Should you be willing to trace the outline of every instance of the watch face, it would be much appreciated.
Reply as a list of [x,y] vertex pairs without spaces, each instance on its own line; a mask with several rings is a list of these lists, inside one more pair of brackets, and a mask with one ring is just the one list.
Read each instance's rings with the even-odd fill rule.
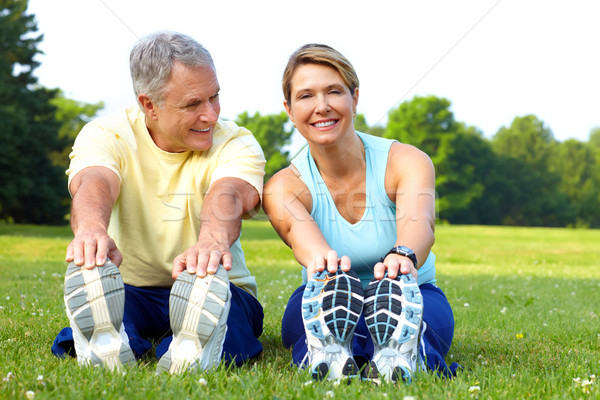
[[413,253],[411,249],[407,247],[403,246],[399,246],[398,245],[397,250],[399,253],[409,254]]

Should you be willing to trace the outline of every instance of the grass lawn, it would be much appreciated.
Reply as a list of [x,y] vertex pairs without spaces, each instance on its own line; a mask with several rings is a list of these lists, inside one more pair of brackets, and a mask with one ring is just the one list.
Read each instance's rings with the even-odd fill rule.
[[291,353],[281,345],[280,322],[289,294],[300,284],[300,270],[291,253],[265,221],[245,221],[242,242],[250,269],[256,275],[259,286],[259,298],[265,309],[264,333],[261,338],[265,351],[259,359],[240,368],[221,368],[202,374],[185,374],[178,376],[155,376],[156,361],[149,358],[122,372],[111,372],[97,368],[80,368],[74,359],[58,360],[51,355],[50,347],[57,332],[67,324],[62,297],[65,248],[71,237],[69,228],[0,225],[0,399],[27,398],[62,398],[85,399],[112,398],[135,399],[141,398],[282,399],[362,398],[375,399],[412,397],[416,399],[580,399],[600,399],[600,290],[600,230],[588,230],[468,226],[437,226],[435,250],[437,257],[438,284],[445,292],[454,310],[456,325],[455,337],[447,361],[460,363],[465,369],[453,380],[441,379],[432,374],[420,374],[411,385],[384,385],[377,387],[367,383],[354,382],[348,386],[329,383],[313,383],[307,373],[290,368]]

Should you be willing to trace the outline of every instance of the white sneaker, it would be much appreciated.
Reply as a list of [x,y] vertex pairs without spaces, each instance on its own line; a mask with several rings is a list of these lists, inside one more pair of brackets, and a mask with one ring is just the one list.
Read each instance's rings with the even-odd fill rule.
[[374,354],[370,364],[367,378],[377,382],[382,378],[389,382],[397,382],[401,380],[407,383],[411,382],[413,373],[424,366],[419,351],[422,324],[423,304],[421,293],[417,283],[412,275],[402,275],[393,280],[386,276],[381,281],[373,279],[367,288],[365,294],[365,319],[374,343]]
[[227,271],[220,265],[215,275],[209,274],[202,278],[184,271],[178,277],[171,290],[169,305],[170,322],[173,333],[173,339],[168,350],[160,359],[157,366],[157,373],[165,372],[176,373],[194,369],[203,371],[219,364],[221,360],[224,340],[227,329],[227,320],[230,308],[231,299]]
[[363,308],[363,290],[360,280],[352,270],[346,273],[339,269],[336,273],[329,273],[325,271],[315,273],[308,282],[304,291],[302,301],[303,317],[307,338],[307,354],[308,364],[313,378],[317,380],[327,379],[332,380],[351,379],[359,375],[359,370],[353,358],[352,346],[353,334]]
[[64,299],[67,313],[73,333],[77,359],[80,365],[97,365],[106,367],[112,370],[126,364],[135,364],[136,360],[134,355],[129,346],[129,340],[122,323],[124,308],[125,294],[123,281],[117,266],[108,261],[104,266],[86,269],[71,263],[67,268],[64,287]]

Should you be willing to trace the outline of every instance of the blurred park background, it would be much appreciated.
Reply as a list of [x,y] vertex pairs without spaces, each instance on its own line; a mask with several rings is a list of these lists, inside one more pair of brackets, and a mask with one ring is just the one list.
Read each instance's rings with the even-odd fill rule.
[[[592,128],[587,140],[575,139],[557,140],[550,126],[535,115],[515,115],[513,121],[486,137],[479,128],[456,118],[452,108],[452,99],[430,95],[415,95],[389,110],[384,123],[369,125],[363,114],[358,114],[354,123],[357,130],[415,145],[431,157],[436,169],[437,214],[439,223],[495,225],[598,228],[600,224],[600,127]],[[44,37],[37,27],[36,16],[28,12],[28,0],[0,0],[0,222],[63,225],[68,223],[70,199],[66,186],[66,170],[73,141],[81,128],[103,110],[104,102],[90,104],[69,98],[60,88],[47,88],[39,84],[35,71],[39,64],[37,60]],[[287,165],[298,149],[292,142],[294,130],[282,108],[280,113],[241,112],[235,119],[237,123],[251,130],[263,148],[267,160],[266,179]]]

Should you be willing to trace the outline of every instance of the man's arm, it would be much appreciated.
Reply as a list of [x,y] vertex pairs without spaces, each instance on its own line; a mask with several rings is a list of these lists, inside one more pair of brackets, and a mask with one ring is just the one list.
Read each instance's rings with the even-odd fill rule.
[[191,273],[196,273],[203,278],[207,273],[214,274],[217,270],[218,265],[222,264],[226,270],[232,270],[232,256],[230,248],[240,235],[242,216],[255,208],[260,200],[259,194],[256,188],[244,180],[237,178],[221,178],[212,184],[204,200],[201,213],[201,227],[197,243],[174,259],[172,276],[175,280],[186,268]]
[[118,266],[122,263],[122,256],[113,239],[108,236],[107,231],[112,208],[120,192],[120,181],[116,174],[108,168],[102,167],[88,167],[77,173],[72,179],[70,185],[70,191],[72,195],[71,220],[71,227],[75,237],[67,247],[66,259],[67,263],[72,261],[78,266],[85,265],[87,269],[103,265],[106,261],[107,257]]

